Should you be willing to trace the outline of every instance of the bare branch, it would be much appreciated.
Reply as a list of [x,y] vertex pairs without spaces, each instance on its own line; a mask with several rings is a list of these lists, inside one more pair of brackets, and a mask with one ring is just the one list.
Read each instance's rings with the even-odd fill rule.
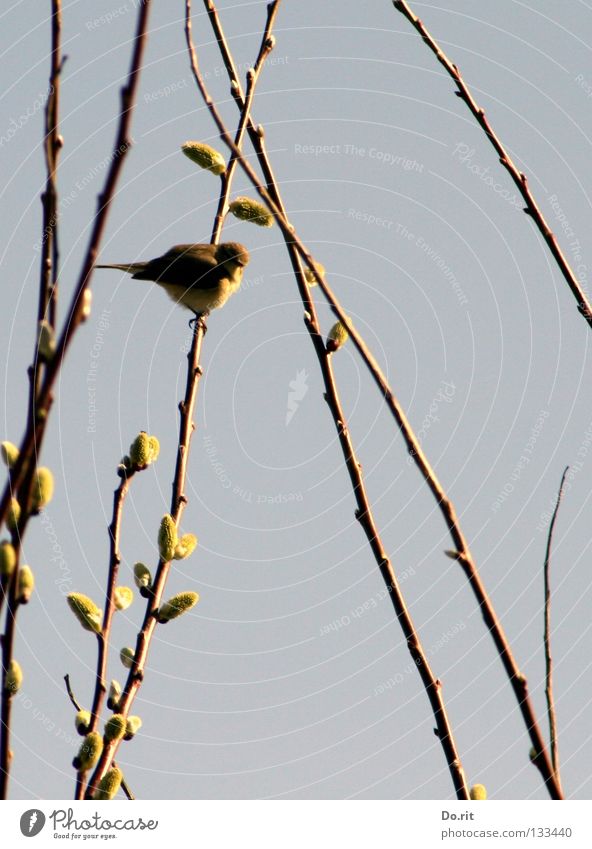
[[[551,762],[530,698],[526,678],[520,671],[512,653],[505,634],[483,585],[458,521],[456,512],[422,450],[419,442],[409,423],[403,410],[375,359],[322,274],[318,270],[311,254],[288,220],[281,204],[260,181],[253,168],[233,142],[217,109],[208,92],[200,72],[191,36],[190,19],[186,31],[194,78],[223,140],[235,156],[257,192],[273,213],[284,237],[292,243],[296,252],[304,260],[339,320],[344,325],[379,389],[401,432],[409,452],[435,499],[445,521],[457,552],[457,559],[464,571],[476,598],[514,692],[533,746],[539,754],[536,763],[552,798],[562,799],[561,790],[554,778]],[[304,291],[307,283],[298,275],[299,287],[304,300],[310,302],[310,294]],[[250,120],[248,129],[251,140],[256,129]],[[232,90],[236,101],[238,92],[234,86]],[[227,69],[232,64],[226,57]]]
[[556,521],[563,493],[565,480],[569,467],[566,467],[562,475],[554,510],[549,527],[544,564],[544,638],[546,673],[546,696],[550,735],[550,744],[552,763],[556,779],[559,785],[561,784],[560,776],[558,742],[555,704],[553,695],[552,672],[553,665],[551,647],[551,595],[550,580],[551,554],[553,534]]
[[498,155],[501,165],[505,167],[526,203],[524,211],[532,218],[546,242],[578,305],[578,310],[592,328],[592,308],[578,279],[561,249],[555,236],[544,217],[529,188],[527,176],[517,168],[503,144],[492,128],[483,109],[479,107],[456,65],[452,63],[440,46],[430,34],[422,22],[413,12],[405,0],[393,0],[393,4],[412,24],[430,49],[458,87],[457,95],[463,100],[485,133]]

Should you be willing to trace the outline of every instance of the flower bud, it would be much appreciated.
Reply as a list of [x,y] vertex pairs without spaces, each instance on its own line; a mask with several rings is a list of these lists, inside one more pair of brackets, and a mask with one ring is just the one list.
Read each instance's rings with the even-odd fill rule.
[[32,508],[34,512],[38,512],[44,508],[52,500],[54,489],[54,482],[53,475],[50,469],[46,467],[39,467],[36,472],[36,478],[33,485],[32,494]]
[[112,800],[116,795],[119,790],[123,777],[122,771],[116,767],[111,767],[101,779],[94,794],[94,799],[98,801],[103,801]]
[[103,748],[103,741],[101,735],[95,731],[87,734],[82,743],[78,753],[73,762],[74,767],[79,771],[84,772],[95,767],[99,759]]
[[91,715],[90,711],[86,710],[79,710],[75,717],[75,727],[79,735],[87,735],[91,720]]
[[19,604],[27,604],[29,601],[35,586],[34,574],[28,565],[23,565],[19,570],[18,577],[17,600]]
[[11,543],[5,540],[0,543],[0,577],[7,578],[12,574],[17,562],[16,552]]
[[12,695],[16,694],[22,685],[23,675],[20,665],[15,659],[11,659],[4,679],[4,690]]
[[126,730],[126,719],[120,714],[113,714],[106,723],[104,729],[104,739],[106,743],[122,739]]
[[158,537],[158,542],[160,557],[164,562],[168,562],[173,559],[178,541],[177,529],[174,521],[170,514],[165,514],[161,521]]
[[52,327],[48,321],[44,320],[39,322],[38,331],[38,356],[41,361],[50,361],[55,353],[56,347],[55,333]]
[[470,792],[470,796],[471,800],[487,800],[487,792],[485,786],[481,784],[476,784],[471,787]]
[[333,326],[329,332],[327,339],[327,351],[333,353],[343,346],[347,340],[349,336],[348,332],[344,325],[338,320]]
[[[317,285],[317,281],[311,269],[306,267],[304,271],[305,278],[308,285],[312,287]],[[324,275],[325,268],[320,262],[315,262],[314,264],[319,274]]]
[[242,196],[235,199],[229,206],[229,212],[239,219],[250,222],[262,227],[271,227],[274,221],[273,216],[269,209],[261,203],[249,197]]
[[176,618],[194,606],[199,600],[199,596],[196,592],[187,591],[176,595],[163,604],[157,613],[157,621],[162,624]]
[[157,459],[160,448],[158,439],[154,436],[150,436],[146,432],[142,431],[130,446],[129,459],[132,465],[140,469],[144,469]]
[[127,609],[132,604],[133,598],[133,592],[129,587],[123,586],[119,586],[114,589],[113,595],[115,608],[121,611]]
[[0,448],[3,461],[8,469],[12,469],[17,462],[20,452],[16,445],[8,441],[1,442]]
[[150,571],[146,565],[138,561],[134,566],[134,579],[135,583],[142,595],[151,588],[152,582],[152,577]]
[[17,527],[21,514],[21,508],[19,503],[16,498],[11,498],[6,520],[6,524],[9,529],[14,531]]
[[181,150],[189,159],[200,167],[216,175],[222,175],[226,169],[226,163],[223,155],[213,147],[204,143],[195,141],[188,141],[181,146]]
[[135,654],[132,648],[128,647],[123,647],[120,652],[120,658],[122,665],[126,668],[130,669],[133,665]]
[[138,716],[128,716],[125,731],[124,740],[128,741],[132,739],[135,735],[142,725],[142,719]]
[[110,685],[107,702],[107,707],[111,710],[118,711],[119,701],[121,696],[122,690],[121,684],[116,680],[112,678]]
[[97,633],[101,631],[102,612],[89,597],[80,593],[70,593],[67,597],[67,601],[71,609],[84,629],[90,631]]
[[183,535],[176,545],[174,555],[174,560],[181,560],[187,558],[195,550],[198,541],[196,535],[189,533]]

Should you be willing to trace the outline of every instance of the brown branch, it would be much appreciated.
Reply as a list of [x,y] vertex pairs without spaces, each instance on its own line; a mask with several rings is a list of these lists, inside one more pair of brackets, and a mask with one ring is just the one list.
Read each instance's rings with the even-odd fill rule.
[[102,192],[98,196],[96,215],[81,269],[62,332],[57,342],[55,353],[46,367],[38,393],[34,417],[29,417],[19,449],[19,457],[11,472],[11,481],[5,486],[0,503],[0,524],[4,521],[8,512],[13,491],[18,490],[21,507],[29,501],[22,499],[21,489],[27,490],[27,478],[32,479],[36,458],[39,454],[53,397],[53,389],[63,361],[76,330],[85,321],[89,314],[90,294],[89,287],[93,269],[123,163],[132,143],[129,133],[139,79],[139,74],[146,42],[148,17],[152,0],[143,0],[140,6],[130,67],[126,83],[122,89],[119,123],[109,169]]
[[[170,513],[178,527],[187,500],[184,492],[189,448],[192,434],[195,427],[193,416],[199,380],[203,371],[199,364],[203,339],[206,327],[202,316],[195,319],[191,350],[188,355],[188,367],[184,400],[179,404],[180,414],[180,430],[175,472],[173,481]],[[133,663],[129,671],[125,687],[118,703],[118,713],[126,717],[143,679],[146,660],[151,640],[157,623],[156,616],[171,566],[171,562],[165,562],[160,558],[148,601],[142,626],[137,638]],[[100,779],[110,766],[116,753],[120,741],[112,741],[105,745],[86,791],[86,799],[92,797]]]
[[18,596],[18,575],[20,568],[20,559],[21,549],[18,531],[11,531],[11,541],[16,553],[16,563],[8,580],[7,593],[7,606],[4,633],[1,638],[2,663],[0,687],[1,695],[0,720],[0,799],[7,800],[9,776],[12,756],[10,748],[10,737],[12,706],[15,694],[8,690],[4,686],[5,677],[13,656],[16,616],[19,605]]
[[551,555],[552,542],[554,529],[563,493],[565,480],[569,467],[566,467],[562,475],[555,506],[549,527],[544,564],[544,638],[546,673],[546,696],[550,735],[550,744],[552,763],[556,779],[559,785],[561,784],[560,775],[556,713],[553,693],[552,678],[551,626],[551,600],[550,577]]
[[[190,439],[194,429],[193,415],[198,383],[202,370],[200,364],[201,347],[206,328],[203,316],[195,321],[192,347],[188,355],[188,367],[185,399],[180,405],[181,416],[179,441],[171,504],[171,514],[178,527],[186,502],[184,490]],[[126,685],[118,705],[118,712],[127,715],[143,679],[145,663],[156,623],[156,616],[171,565],[160,560],[158,566],[142,627],[138,635],[133,664],[128,675]],[[271,32],[280,0],[275,0],[268,8],[268,14],[260,48],[254,67],[248,72],[249,97],[243,108],[234,142],[238,147],[242,142],[256,85],[264,62],[274,46]],[[228,199],[236,166],[236,157],[232,156],[222,177],[219,202],[214,221],[211,242],[218,243],[227,211]],[[86,798],[91,797],[98,782],[109,767],[117,751],[119,740],[105,747],[86,791]]]
[[[114,600],[114,593],[121,561],[120,544],[120,538],[123,504],[129,489],[131,479],[135,473],[135,469],[121,469],[120,474],[121,478],[120,483],[114,492],[113,503],[112,521],[108,529],[110,546],[109,565],[104,613],[101,631],[96,635],[98,646],[96,679],[91,711],[91,718],[87,733],[96,731],[99,723],[102,706],[107,689],[107,666],[109,642],[115,605]],[[76,791],[75,800],[84,798],[85,772],[78,771],[76,781]]]
[[[258,79],[265,60],[274,47],[274,40],[271,33],[279,6],[280,0],[275,0],[267,6],[268,12],[261,45],[255,64],[247,73],[247,95],[242,106],[239,123],[234,142],[237,148],[241,148],[245,130],[250,119],[250,111]],[[232,153],[227,169],[221,176],[221,191],[217,211],[215,216],[211,240],[213,244],[218,243],[228,207],[228,200],[232,182],[238,161],[236,155]]]
[[[202,80],[192,43],[190,52],[195,79],[219,131],[220,137],[236,156],[243,170],[251,181],[255,189],[273,213],[286,240],[293,244],[295,252],[304,260],[339,320],[344,325],[379,389],[401,432],[408,450],[434,497],[441,512],[456,549],[456,557],[463,569],[479,605],[482,615],[493,640],[515,695],[533,746],[538,754],[535,762],[552,798],[562,799],[562,792],[554,777],[551,763],[528,692],[527,681],[520,671],[498,618],[482,583],[468,546],[460,528],[455,509],[426,458],[403,410],[375,359],[321,273],[317,269],[312,256],[288,220],[284,208],[272,195],[269,189],[271,170],[268,162],[265,173],[268,187],[262,186],[253,168],[234,144]],[[248,129],[251,140],[256,144],[255,137],[259,132],[250,119]],[[310,294],[302,292],[306,282],[298,275],[299,287],[304,300],[310,301]],[[226,47],[225,61],[228,69],[232,67]],[[266,158],[262,150],[258,159],[263,165]],[[232,86],[235,101],[240,92]]]
[[[469,800],[469,791],[446,711],[441,689],[441,683],[433,674],[403,596],[392,564],[387,554],[377,529],[363,480],[360,463],[357,457],[346,421],[334,377],[331,354],[327,350],[320,328],[315,305],[305,278],[301,260],[290,237],[285,239],[305,311],[305,322],[320,365],[325,387],[325,396],[335,424],[357,505],[356,517],[363,529],[389,592],[397,618],[405,636],[410,654],[417,668],[431,705],[437,727],[436,732],[444,752],[458,799]],[[206,7],[228,71],[235,100],[241,111],[241,128],[247,125],[252,99],[251,79],[247,78],[247,95],[243,96],[236,70],[214,2],[206,0]],[[273,175],[264,146],[264,131],[260,126],[255,129],[253,142],[267,182],[267,188],[279,208],[284,212],[278,185]],[[186,1],[186,29],[188,45],[191,52],[194,75],[200,76],[191,37],[190,0]],[[270,12],[277,9],[277,3],[269,7]],[[236,163],[238,157],[234,153],[232,162]]]
[[[72,704],[78,713],[82,709],[74,694],[72,689],[69,675],[65,674],[64,679],[68,696]],[[83,796],[84,790],[82,782],[83,780],[83,773],[78,772],[76,788],[76,799],[81,799]],[[122,778],[121,787],[129,801],[135,799],[135,798],[124,777]],[[115,761],[112,765],[116,766]]]
[[580,283],[559,245],[556,237],[544,217],[529,188],[527,176],[517,168],[503,144],[492,128],[483,109],[479,107],[456,65],[452,63],[425,27],[423,23],[413,12],[404,0],[393,0],[393,4],[412,24],[458,87],[457,95],[464,101],[498,154],[501,165],[505,167],[526,203],[525,213],[531,216],[547,244],[562,274],[577,302],[578,310],[584,317],[588,324],[592,327],[592,308]]

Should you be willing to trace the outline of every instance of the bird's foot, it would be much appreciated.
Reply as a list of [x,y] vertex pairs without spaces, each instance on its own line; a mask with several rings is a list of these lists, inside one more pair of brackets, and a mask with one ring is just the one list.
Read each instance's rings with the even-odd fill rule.
[[207,325],[205,320],[209,315],[209,311],[203,311],[205,312],[195,313],[194,317],[189,321],[189,327],[193,328],[200,325],[203,333],[205,335],[207,331]]

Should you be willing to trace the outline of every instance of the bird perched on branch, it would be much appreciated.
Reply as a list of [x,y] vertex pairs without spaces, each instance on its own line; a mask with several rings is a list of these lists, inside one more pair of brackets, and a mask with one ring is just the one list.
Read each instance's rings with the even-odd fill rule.
[[100,265],[95,267],[117,269],[132,274],[133,279],[152,281],[163,287],[169,296],[177,303],[186,307],[197,314],[206,314],[212,309],[223,306],[231,295],[239,289],[244,269],[249,261],[249,253],[242,244],[234,242],[217,244],[183,244],[174,246],[161,256],[146,262]]

